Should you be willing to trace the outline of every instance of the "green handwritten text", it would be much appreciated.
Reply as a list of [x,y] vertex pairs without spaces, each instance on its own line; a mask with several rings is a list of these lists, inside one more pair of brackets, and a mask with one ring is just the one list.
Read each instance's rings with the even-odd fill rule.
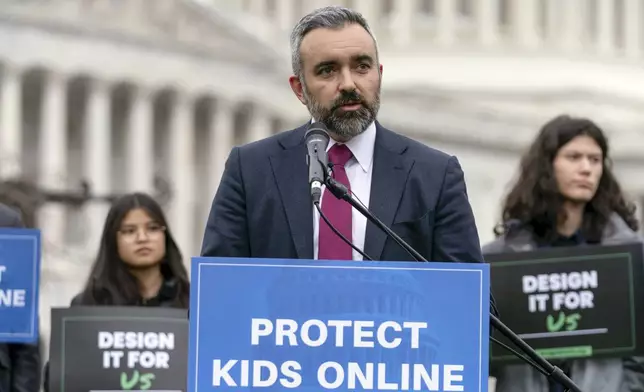
[[152,381],[155,379],[155,375],[152,373],[148,373],[140,374],[138,370],[135,370],[131,378],[129,376],[126,371],[121,373],[121,390],[130,390],[134,389],[139,390],[146,390],[150,389],[152,385]]
[[562,330],[565,328],[566,331],[573,331],[577,329],[581,316],[579,313],[575,313],[568,315],[560,311],[556,319],[553,315],[548,315],[546,321],[546,327],[549,332],[557,332]]

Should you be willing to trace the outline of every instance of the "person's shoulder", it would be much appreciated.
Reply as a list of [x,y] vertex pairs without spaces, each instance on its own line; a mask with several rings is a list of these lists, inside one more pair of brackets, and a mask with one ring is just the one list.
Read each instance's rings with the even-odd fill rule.
[[81,292],[73,297],[70,303],[70,306],[78,306],[82,305],[83,299],[83,293]]
[[434,148],[414,139],[396,132],[379,124],[378,125],[380,136],[379,140],[387,147],[396,150],[404,150],[405,155],[413,159],[422,163],[430,163],[435,165],[438,163],[447,164],[450,159],[454,158],[454,156],[438,149]]
[[499,253],[503,253],[506,247],[505,236],[501,236],[487,243],[482,246],[482,251],[483,255],[490,254]]
[[294,147],[303,143],[307,124],[290,130],[280,132],[268,137],[236,147],[238,148],[241,159],[251,159],[261,157],[263,158],[271,155],[278,151]]
[[0,215],[14,216],[18,216],[19,215],[17,211],[13,209],[9,206],[3,203],[0,203]]
[[607,225],[604,230],[602,243],[607,244],[619,244],[635,242],[640,242],[644,243],[644,238],[641,233],[634,230],[627,224],[625,220],[616,213],[613,213],[610,217]]
[[489,254],[509,252],[518,247],[527,250],[533,248],[532,241],[532,231],[529,226],[516,219],[511,219],[499,225],[495,229],[496,238],[482,246],[482,252],[484,255]]
[[9,206],[0,202],[0,227],[18,227],[22,225],[21,217],[20,213]]

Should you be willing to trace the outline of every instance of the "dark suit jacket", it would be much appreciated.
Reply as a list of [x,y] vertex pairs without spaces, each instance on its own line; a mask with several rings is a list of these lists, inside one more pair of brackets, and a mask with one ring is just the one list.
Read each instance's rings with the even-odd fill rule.
[[[240,147],[234,147],[227,161],[221,182],[212,205],[203,240],[202,255],[212,257],[235,257],[313,259],[313,211],[308,182],[307,153],[303,139],[308,125]],[[456,158],[388,130],[376,123],[377,131],[374,152],[374,163],[369,208],[381,220],[426,258],[431,261],[483,262],[477,230],[467,195],[463,172]],[[369,221],[366,231],[364,252],[375,260],[410,261],[414,259]]]
[[[24,344],[0,344],[0,392],[35,392],[39,390],[40,384],[40,354],[38,345]],[[19,214],[5,205],[0,204],[0,227],[23,227]]]

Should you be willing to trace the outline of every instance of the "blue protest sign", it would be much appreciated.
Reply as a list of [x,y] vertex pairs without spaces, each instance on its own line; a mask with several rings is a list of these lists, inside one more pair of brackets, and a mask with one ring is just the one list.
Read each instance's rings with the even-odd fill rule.
[[41,250],[40,231],[35,229],[0,228],[0,342],[31,343],[37,341],[39,333],[38,317],[40,268]]
[[334,262],[297,260],[194,258],[192,264],[188,390],[196,392],[261,388],[264,392],[296,388],[315,390],[358,390],[487,391],[489,351],[489,266],[485,264],[374,262]]

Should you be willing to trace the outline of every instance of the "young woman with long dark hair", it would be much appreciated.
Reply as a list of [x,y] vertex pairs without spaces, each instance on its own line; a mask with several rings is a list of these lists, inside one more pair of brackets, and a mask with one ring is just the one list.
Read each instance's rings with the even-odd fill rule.
[[[71,306],[153,306],[189,309],[189,285],[188,274],[179,249],[172,235],[161,207],[152,197],[142,193],[132,193],[120,197],[112,205],[105,222],[97,256],[83,290],[71,302]],[[49,391],[49,367],[47,363],[44,373],[44,391]]]
[[181,254],[169,228],[162,210],[158,203],[148,195],[140,193],[134,193],[123,196],[115,202],[107,215],[97,257],[83,291],[72,300],[72,305],[162,306],[188,308],[189,302],[189,284],[188,275]]

